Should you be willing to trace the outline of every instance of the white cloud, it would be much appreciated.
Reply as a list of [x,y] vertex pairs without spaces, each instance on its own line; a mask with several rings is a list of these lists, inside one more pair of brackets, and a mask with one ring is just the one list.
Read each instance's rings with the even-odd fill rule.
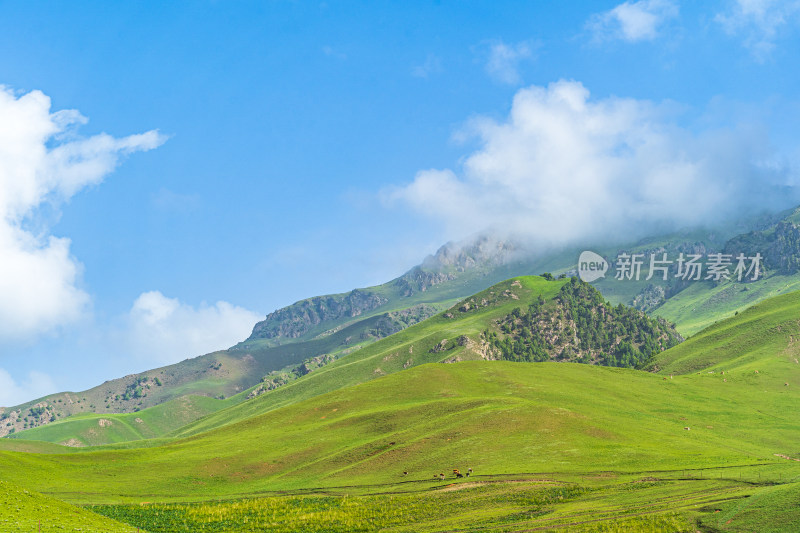
[[490,43],[488,59],[485,66],[487,73],[496,81],[508,84],[516,84],[520,82],[521,78],[519,71],[519,64],[524,60],[529,60],[534,58],[534,52],[537,44],[527,41],[525,41],[514,44],[507,44],[501,41]]
[[75,130],[87,120],[74,110],[51,112],[50,99],[38,90],[19,95],[0,85],[0,296],[0,339],[25,338],[76,321],[85,311],[90,297],[78,287],[82,267],[70,253],[70,239],[52,236],[45,230],[34,231],[29,228],[36,226],[36,212],[44,205],[58,206],[86,186],[98,183],[116,167],[121,157],[130,153],[155,148],[165,140],[155,131],[117,139],[105,133],[82,139]]
[[696,133],[669,120],[676,106],[622,98],[591,99],[588,91],[580,82],[560,81],[545,87],[534,86],[517,91],[509,117],[503,121],[476,119],[469,128],[480,140],[480,148],[465,159],[461,173],[449,169],[420,171],[409,185],[384,192],[390,203],[401,202],[443,223],[452,239],[489,229],[525,237],[542,246],[605,241],[717,221],[781,201],[791,203],[790,195],[777,195],[770,184],[787,185],[786,168],[776,169],[769,165],[771,154],[761,131],[708,131]]
[[214,351],[227,348],[247,338],[256,322],[264,319],[261,315],[223,301],[218,302],[214,305],[202,305],[196,308],[181,302],[177,299],[169,298],[157,291],[150,291],[140,295],[134,303],[128,316],[127,333],[129,347],[135,357],[159,364],[168,364]]
[[27,379],[18,384],[7,371],[0,367],[0,406],[9,407],[41,397],[58,391],[51,377],[41,372],[35,371],[29,372]]
[[729,35],[743,36],[745,46],[750,49],[756,59],[762,61],[766,59],[775,47],[775,42],[778,37],[779,31],[783,26],[797,21],[797,16],[800,12],[800,2],[796,1],[774,0],[735,0],[731,5],[727,12],[719,13],[715,19]]
[[659,29],[669,20],[677,17],[679,10],[677,4],[670,0],[641,0],[637,2],[627,1],[606,12],[600,13],[592,16],[587,24],[588,29],[594,34],[594,38],[599,41],[617,39],[629,42],[635,42],[655,39],[659,33]]

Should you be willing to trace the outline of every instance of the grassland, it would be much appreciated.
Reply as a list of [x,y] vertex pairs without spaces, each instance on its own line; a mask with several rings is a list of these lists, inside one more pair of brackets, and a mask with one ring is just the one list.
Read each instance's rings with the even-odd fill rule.
[[[152,532],[212,531],[333,532],[386,531],[403,532],[454,531],[523,531],[541,528],[565,528],[598,531],[662,530],[667,531],[690,530],[694,524],[689,517],[679,515],[672,503],[679,497],[685,509],[707,501],[709,495],[728,494],[736,490],[732,483],[689,481],[674,483],[639,480],[591,485],[580,487],[574,484],[543,480],[505,482],[501,480],[442,485],[434,490],[376,495],[335,496],[325,495],[285,496],[199,504],[153,504],[129,506],[97,506],[93,511],[143,526]],[[649,501],[644,514],[640,501],[645,498]]]
[[800,276],[794,275],[790,276],[774,274],[754,282],[746,283],[727,282],[716,285],[710,282],[702,282],[694,283],[668,300],[652,313],[675,323],[679,331],[686,336],[693,335],[716,322],[732,316],[766,299],[800,290]]
[[799,387],[798,374],[798,348],[800,344],[800,292],[794,292],[766,300],[714,325],[690,338],[685,342],[659,355],[646,368],[669,374],[684,374],[701,371],[705,372],[709,379],[734,383],[742,380],[752,383],[763,383],[771,388],[783,386],[793,391]]
[[223,401],[202,397],[184,397],[130,414],[96,414],[70,418],[16,434],[15,438],[81,445],[97,445],[168,436],[186,436],[210,429],[325,392],[371,380],[416,365],[457,357],[480,359],[480,355],[465,346],[458,346],[444,352],[431,353],[432,349],[445,338],[452,340],[463,335],[477,338],[490,321],[506,315],[515,307],[540,295],[548,299],[554,297],[566,281],[546,281],[537,277],[522,277],[513,288],[510,280],[477,294],[476,298],[491,301],[491,305],[465,313],[454,312],[457,316],[449,319],[439,315],[365,347],[297,381],[249,401],[245,400],[252,387]]
[[[253,387],[267,372],[284,370],[310,358],[324,355],[344,356],[376,341],[376,325],[385,320],[387,313],[400,312],[419,306],[444,309],[473,292],[512,275],[570,271],[580,250],[573,249],[531,258],[499,262],[491,258],[464,269],[442,264],[428,271],[416,269],[388,283],[359,290],[382,299],[385,303],[373,309],[309,324],[308,330],[298,337],[252,338],[229,349],[186,360],[176,364],[110,381],[92,389],[78,393],[59,393],[8,409],[0,408],[0,416],[14,414],[0,424],[0,437],[12,431],[18,433],[69,417],[99,414],[92,423],[89,418],[80,418],[70,432],[65,425],[56,432],[40,431],[27,434],[22,438],[97,445],[153,437],[164,433],[163,428],[142,428],[139,424],[118,424],[110,431],[99,425],[106,415],[136,412],[185,396],[202,395],[217,398],[228,398]],[[673,295],[674,283],[667,283],[668,300],[652,312],[674,323],[681,334],[690,335],[767,297],[800,289],[800,275],[782,276],[773,273],[758,282],[745,284],[696,282]],[[717,249],[736,231],[730,227],[728,232],[694,231],[647,239],[626,246],[626,250],[644,253],[660,250],[676,251],[679,246],[699,244]],[[595,284],[612,303],[629,304],[652,283],[646,280],[619,282],[606,278]],[[439,283],[416,286],[430,275],[438,275]],[[598,250],[609,258],[619,250],[608,248]],[[800,214],[787,212],[781,215],[794,222]],[[143,378],[141,395],[131,395]],[[187,420],[180,418],[170,430],[175,430]],[[345,298],[345,294],[320,298]]]
[[26,533],[41,531],[45,533],[60,532],[111,533],[130,533],[135,530],[132,526],[97,514],[90,511],[43,495],[4,481],[0,481],[0,531],[7,533]]
[[[106,503],[96,511],[154,531],[243,531],[273,530],[344,531],[383,525],[389,530],[416,531],[477,530],[493,522],[508,531],[560,526],[599,531],[681,531],[725,503],[799,477],[800,464],[775,455],[798,456],[791,444],[800,424],[790,410],[797,397],[785,393],[760,395],[761,383],[725,389],[694,373],[665,381],[660,375],[574,364],[473,362],[444,365],[426,365],[299,403],[229,427],[153,449],[78,451],[62,456],[7,452],[0,457],[0,471],[73,503]],[[475,474],[467,479],[453,479],[451,469],[471,467]],[[554,499],[547,495],[553,487],[570,489]],[[444,482],[432,478],[440,472],[448,472]],[[286,516],[280,527],[274,524],[277,516]]]
[[137,440],[159,438],[176,429],[233,404],[230,400],[220,400],[204,396],[187,395],[135,413],[115,414],[97,414],[75,415],[60,421],[30,429],[20,434],[11,435],[11,439],[39,440],[71,446],[93,446]]
[[[567,363],[518,363],[482,360],[470,342],[443,352],[433,350],[444,339],[479,335],[490,321],[538,294],[553,297],[563,283],[521,277],[478,294],[494,304],[428,320],[341,359],[289,385],[209,415],[173,438],[53,453],[53,446],[17,441],[0,453],[0,478],[72,504],[97,506],[94,511],[154,531],[332,531],[384,529],[391,531],[449,531],[558,529],[594,531],[747,531],[759,513],[768,513],[776,531],[791,531],[796,521],[800,422],[795,412],[800,395],[800,294],[776,297],[715,325],[655,358],[650,372]],[[454,478],[452,469],[475,469],[470,478]]]
[[700,524],[706,528],[722,531],[741,532],[749,532],[756,531],[767,533],[790,531],[800,531],[800,484],[795,483],[762,488],[745,499],[738,499],[724,503],[717,512],[702,517]]
[[453,309],[450,317],[443,313],[363,348],[287,386],[279,388],[248,402],[239,403],[188,425],[172,434],[179,437],[189,436],[247,418],[331,391],[360,384],[419,365],[457,359],[480,360],[482,356],[471,342],[463,346],[456,345],[442,352],[435,349],[444,340],[452,340],[464,336],[475,341],[491,322],[507,315],[516,307],[532,301],[540,295],[547,300],[556,296],[567,280],[547,281],[537,276],[509,279],[474,295],[471,299],[478,301],[486,300],[490,305],[476,307],[465,313]]

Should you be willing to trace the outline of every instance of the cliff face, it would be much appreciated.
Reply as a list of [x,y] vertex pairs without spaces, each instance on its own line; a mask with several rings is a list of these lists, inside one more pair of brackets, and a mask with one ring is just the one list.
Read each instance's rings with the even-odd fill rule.
[[495,239],[487,236],[481,236],[469,242],[463,243],[448,243],[439,248],[435,254],[426,258],[420,267],[426,270],[453,270],[460,272],[475,268],[488,267],[502,265],[519,249],[514,243],[504,240]]
[[269,314],[265,320],[256,324],[249,339],[297,338],[308,332],[313,327],[323,322],[355,317],[388,303],[389,299],[372,291],[357,289],[342,295],[332,295],[316,297],[304,300]]
[[790,220],[782,220],[772,227],[763,231],[751,232],[732,239],[726,244],[725,251],[731,254],[744,253],[750,257],[759,252],[763,258],[763,269],[770,270],[789,275],[800,271],[800,226]]
[[449,243],[439,248],[436,253],[427,257],[422,264],[414,267],[404,274],[382,286],[355,290],[344,294],[320,296],[304,300],[273,312],[255,326],[251,335],[247,340],[266,339],[298,339],[321,324],[330,323],[367,314],[393,301],[427,291],[438,285],[456,280],[461,273],[476,269],[487,269],[504,264],[517,248],[508,242],[483,236],[464,243]]

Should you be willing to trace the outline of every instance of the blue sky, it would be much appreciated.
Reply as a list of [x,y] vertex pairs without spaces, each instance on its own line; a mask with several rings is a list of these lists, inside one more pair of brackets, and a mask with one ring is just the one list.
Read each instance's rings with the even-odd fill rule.
[[[86,388],[111,378],[223,348],[245,337],[258,317],[300,298],[383,282],[404,272],[442,244],[494,226],[529,234],[541,246],[622,234],[630,228],[659,228],[702,223],[752,207],[776,208],[794,199],[793,194],[773,195],[773,187],[794,187],[799,154],[797,137],[800,7],[797,2],[644,0],[633,2],[0,2],[0,83],[5,87],[0,112],[0,166],[0,250],[10,266],[1,267],[0,326],[0,406],[58,390]],[[33,123],[43,128],[23,145],[13,143]],[[587,220],[601,220],[596,233],[587,230]]]

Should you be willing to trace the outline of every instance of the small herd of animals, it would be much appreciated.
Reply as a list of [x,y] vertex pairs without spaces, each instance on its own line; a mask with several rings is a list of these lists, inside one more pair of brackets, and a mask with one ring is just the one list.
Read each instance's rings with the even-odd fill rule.
[[[462,478],[469,477],[473,473],[473,469],[469,468],[465,474],[462,474],[459,469],[453,469],[453,475],[457,478]],[[446,477],[444,473],[440,473],[432,477],[435,479],[442,480]],[[407,476],[409,471],[404,471],[402,476]]]

